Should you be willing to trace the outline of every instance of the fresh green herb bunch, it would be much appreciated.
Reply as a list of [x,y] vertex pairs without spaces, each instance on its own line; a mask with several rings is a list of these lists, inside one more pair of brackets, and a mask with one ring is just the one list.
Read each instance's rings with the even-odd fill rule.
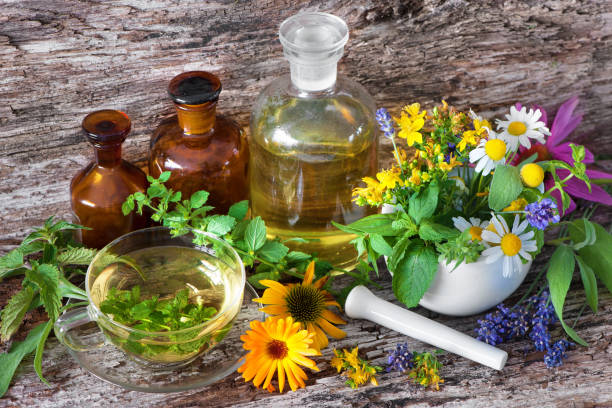
[[152,212],[152,219],[170,228],[173,236],[183,235],[192,230],[195,236],[194,243],[199,244],[206,242],[206,235],[199,232],[203,231],[212,234],[223,240],[233,247],[242,259],[246,267],[255,266],[255,273],[247,279],[256,288],[263,288],[258,282],[265,279],[278,280],[286,275],[302,279],[305,269],[312,260],[316,261],[315,273],[319,278],[333,270],[353,276],[355,281],[352,286],[360,284],[372,284],[368,274],[361,272],[357,273],[335,269],[329,262],[319,259],[314,255],[298,251],[292,251],[285,244],[290,241],[306,242],[306,240],[298,238],[282,241],[278,239],[268,239],[265,224],[261,217],[245,220],[248,210],[248,201],[241,201],[231,206],[227,215],[209,214],[213,207],[205,205],[210,194],[205,191],[198,191],[187,199],[183,199],[180,192],[175,192],[163,185],[170,177],[170,172],[164,172],[156,179],[148,175],[150,186],[145,194],[139,192],[129,196],[124,203],[122,209],[126,215],[135,210],[141,215],[145,207]]
[[[203,306],[203,303],[193,303],[189,301],[189,289],[179,290],[173,298],[159,300],[159,296],[154,296],[148,299],[141,299],[140,286],[136,285],[129,290],[122,290],[111,288],[105,300],[100,304],[100,308],[103,313],[111,315],[114,321],[139,330],[150,332],[175,331],[192,328],[212,319],[218,312],[216,308]],[[133,332],[126,340],[111,335],[111,339],[131,352],[141,356],[152,356],[170,351],[180,354],[188,354],[199,350],[204,346],[210,346],[211,335],[198,337],[199,330],[169,335],[168,339],[176,344],[166,345],[154,345],[139,341],[144,337]],[[227,333],[229,327],[216,334],[215,339],[216,343]]]
[[413,358],[414,366],[408,374],[409,377],[413,379],[415,383],[422,385],[424,387],[432,386],[437,390],[439,390],[439,384],[445,382],[439,375],[439,370],[443,367],[436,356],[442,352],[438,350],[433,353],[434,354],[427,352],[415,353]]
[[[30,233],[17,248],[0,258],[0,279],[15,276],[24,276],[21,290],[11,297],[1,314],[0,332],[2,341],[8,341],[21,325],[26,312],[41,307],[47,312],[48,320],[34,327],[23,342],[13,342],[8,352],[0,355],[0,397],[6,392],[16,369],[24,357],[36,350],[34,368],[41,380],[48,384],[42,374],[42,361],[44,346],[57,318],[64,310],[88,304],[85,291],[71,283],[72,278],[84,275],[84,271],[78,266],[88,266],[97,251],[85,248],[72,240],[73,231],[85,228],[63,221],[55,222],[51,216],[43,226]],[[76,302],[62,306],[62,298],[75,299]]]

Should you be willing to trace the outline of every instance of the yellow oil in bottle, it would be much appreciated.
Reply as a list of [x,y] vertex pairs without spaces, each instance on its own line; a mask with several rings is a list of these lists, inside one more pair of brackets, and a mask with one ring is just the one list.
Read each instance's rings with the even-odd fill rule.
[[[293,249],[309,253],[315,253],[322,259],[329,261],[337,268],[350,269],[358,263],[356,250],[350,242],[355,236],[339,230],[332,225],[332,221],[347,224],[375,212],[372,208],[359,206],[352,201],[352,189],[362,184],[361,179],[365,176],[375,174],[377,166],[377,149],[375,143],[364,143],[361,150],[353,153],[354,145],[349,145],[347,139],[347,145],[331,144],[316,144],[296,150],[278,149],[281,151],[273,151],[257,143],[251,144],[251,203],[254,216],[260,216],[265,220],[269,236],[284,239],[299,237],[314,241],[306,243],[288,241],[287,245]],[[370,140],[367,136],[362,140]],[[311,137],[307,140],[317,140]]]

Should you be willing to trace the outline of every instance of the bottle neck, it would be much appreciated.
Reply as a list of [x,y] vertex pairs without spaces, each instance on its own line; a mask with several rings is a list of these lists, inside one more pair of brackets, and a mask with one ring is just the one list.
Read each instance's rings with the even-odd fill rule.
[[307,65],[296,62],[291,62],[290,64],[291,80],[294,87],[303,92],[319,92],[329,90],[333,88],[336,82],[337,76],[337,60],[330,63],[325,63],[318,65]]
[[202,135],[211,132],[214,127],[215,123],[216,109],[217,101],[213,101],[198,105],[175,104],[179,126],[182,128],[185,135]]
[[102,167],[115,167],[121,163],[121,144],[105,145],[94,145],[94,149],[95,159],[97,164]]

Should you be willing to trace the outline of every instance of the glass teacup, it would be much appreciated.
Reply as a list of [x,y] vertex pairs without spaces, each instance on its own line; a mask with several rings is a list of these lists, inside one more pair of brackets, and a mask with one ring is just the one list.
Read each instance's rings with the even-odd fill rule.
[[63,344],[78,351],[101,346],[98,342],[92,342],[70,330],[94,320],[108,340],[139,362],[169,366],[187,364],[219,343],[230,328],[241,307],[245,283],[245,271],[241,259],[230,245],[210,234],[198,232],[202,245],[193,244],[194,232],[173,238],[167,227],[154,227],[129,233],[110,243],[97,254],[88,268],[85,283],[90,306],[72,310],[61,316],[55,324],[55,334]]

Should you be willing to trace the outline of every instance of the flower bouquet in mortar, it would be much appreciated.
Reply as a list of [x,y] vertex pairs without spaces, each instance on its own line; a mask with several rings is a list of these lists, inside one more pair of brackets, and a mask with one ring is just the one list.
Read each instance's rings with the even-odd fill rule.
[[[383,213],[366,217],[348,225],[335,224],[337,228],[357,235],[353,242],[360,255],[366,255],[373,269],[379,257],[384,256],[393,278],[392,286],[396,297],[409,308],[420,303],[431,310],[453,315],[467,315],[481,312],[501,302],[521,284],[535,256],[548,244],[557,246],[549,262],[546,275],[553,307],[559,320],[569,335],[580,344],[587,344],[563,321],[563,305],[576,268],[584,285],[587,303],[596,312],[598,279],[612,292],[612,236],[601,226],[589,220],[591,211],[582,218],[568,217],[575,207],[570,195],[611,205],[612,199],[598,184],[612,181],[612,175],[586,168],[586,164],[593,163],[593,154],[583,146],[562,142],[580,122],[581,117],[572,115],[578,99],[573,97],[562,106],[549,131],[545,112],[539,107],[512,106],[505,120],[497,120],[496,127],[473,111],[461,112],[443,103],[430,111],[422,110],[418,103],[404,107],[398,117],[392,117],[384,108],[377,111],[377,119],[384,134],[393,144],[395,160],[391,168],[382,170],[373,178],[364,178],[365,186],[354,190],[356,203],[383,208]],[[545,241],[545,230],[558,232],[559,238]]]

